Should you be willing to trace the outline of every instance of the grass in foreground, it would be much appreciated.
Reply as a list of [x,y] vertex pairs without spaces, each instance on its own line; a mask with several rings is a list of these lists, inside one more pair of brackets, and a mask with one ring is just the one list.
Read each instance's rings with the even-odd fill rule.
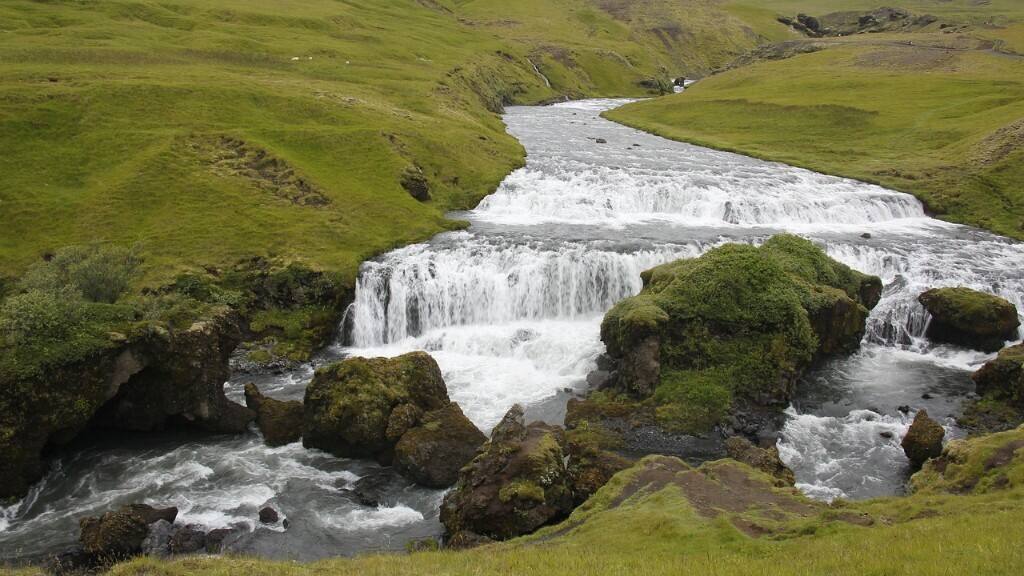
[[736,69],[706,79],[683,94],[634,104],[607,113],[608,118],[667,137],[881,184],[917,195],[936,215],[949,220],[983,227],[1008,236],[1024,239],[1024,79],[1024,58],[985,50],[978,39],[946,34],[862,35],[830,41],[825,50]]

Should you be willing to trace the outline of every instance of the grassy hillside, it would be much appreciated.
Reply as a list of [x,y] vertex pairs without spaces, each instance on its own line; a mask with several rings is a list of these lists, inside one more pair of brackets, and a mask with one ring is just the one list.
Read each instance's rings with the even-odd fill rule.
[[[621,95],[646,93],[637,81],[718,66],[756,42],[754,34],[709,2],[694,0],[681,3],[714,27],[671,24],[686,33],[694,62],[681,61],[677,48],[644,32],[651,21],[667,22],[684,11],[615,16],[586,0],[513,3],[482,1],[186,0],[41,2],[13,0],[0,4],[0,186],[0,202],[5,228],[0,238],[0,276],[18,276],[28,264],[64,245],[97,242],[140,245],[148,283],[160,282],[184,268],[223,264],[254,253],[304,261],[353,276],[360,260],[396,245],[421,239],[452,226],[441,217],[446,210],[471,206],[522,161],[522,149],[506,132],[496,113],[504,102],[534,102],[563,95]],[[433,202],[417,203],[398,185],[403,172],[419,166],[432,188]],[[547,73],[550,87],[532,67]]]
[[236,558],[189,558],[167,561],[140,559],[115,567],[113,575],[257,574],[276,575],[551,574],[713,574],[717,575],[896,574],[946,575],[959,574],[1016,574],[1024,558],[1019,542],[1024,533],[1024,475],[1024,428],[948,447],[942,466],[932,463],[915,478],[916,495],[829,506],[805,499],[795,489],[775,487],[770,477],[732,461],[709,463],[696,470],[673,458],[653,456],[620,473],[565,521],[531,536],[470,551],[423,552],[410,555],[380,555],[303,564]]
[[[684,94],[634,104],[608,113],[609,118],[665,136],[874,182],[916,194],[937,214],[949,220],[986,227],[1007,236],[1024,237],[1024,57],[1006,52],[1024,18],[1024,5],[998,1],[965,14],[964,3],[911,3],[959,23],[974,23],[961,32],[939,32],[938,23],[919,33],[871,34],[812,41],[819,51],[730,70],[703,81]],[[787,14],[828,2],[769,2],[765,4]],[[1006,44],[992,44],[996,35],[1012,40]],[[983,18],[1000,26],[976,24]]]

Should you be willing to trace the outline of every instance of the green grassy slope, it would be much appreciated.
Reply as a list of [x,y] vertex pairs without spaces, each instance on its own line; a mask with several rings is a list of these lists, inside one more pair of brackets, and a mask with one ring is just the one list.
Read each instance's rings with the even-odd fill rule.
[[[972,22],[984,15],[1008,23],[1004,28],[975,27],[965,33],[870,34],[820,41],[821,51],[735,69],[707,79],[684,94],[635,104],[608,113],[608,117],[661,135],[874,182],[916,194],[937,214],[950,220],[986,227],[1007,236],[1024,237],[1024,57],[992,51],[990,35],[1010,35],[1024,19],[1024,6],[1002,2],[972,12]],[[768,2],[787,14],[811,2]],[[957,2],[935,6],[949,10],[948,17],[957,18]]]
[[[13,0],[0,4],[0,208],[5,228],[0,236],[0,275],[15,276],[39,257],[64,245],[98,241],[140,245],[149,283],[162,281],[183,268],[223,264],[253,254],[278,256],[353,275],[360,260],[396,245],[421,239],[452,226],[442,218],[446,210],[471,206],[522,161],[522,149],[505,131],[496,112],[503,102],[533,102],[562,95],[624,95],[644,93],[637,80],[719,65],[756,42],[754,35],[715,7],[700,0],[687,1],[703,19],[725,18],[713,31],[695,30],[691,38],[702,41],[691,66],[673,59],[675,47],[645,35],[640,24],[616,18],[586,0],[516,3],[395,0],[343,1],[170,0],[165,2],[119,0],[48,2]],[[223,138],[244,141],[249,157],[265,153],[313,188],[314,203],[295,202],[295,189],[259,174],[260,168],[220,162],[232,153]],[[434,202],[418,203],[398,186],[402,172],[419,165],[431,184]],[[550,88],[530,66],[531,59],[550,76]]]

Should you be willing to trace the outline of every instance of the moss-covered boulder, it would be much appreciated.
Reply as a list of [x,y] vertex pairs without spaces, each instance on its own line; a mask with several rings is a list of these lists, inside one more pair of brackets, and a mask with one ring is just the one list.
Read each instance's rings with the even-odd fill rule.
[[268,446],[279,446],[298,441],[301,437],[304,415],[303,404],[299,401],[282,401],[267,397],[261,393],[254,383],[247,383],[244,389],[246,406],[256,414],[256,422]]
[[144,504],[132,504],[96,517],[87,517],[80,520],[80,541],[84,552],[102,561],[116,560],[140,553],[142,549],[142,544],[149,532],[149,526],[161,520],[173,523],[177,515],[177,508],[158,509]]
[[1020,323],[1016,306],[1001,297],[961,287],[930,289],[917,298],[932,317],[925,336],[934,341],[950,343],[984,351],[993,352],[1002,348],[1006,341],[1016,339]]
[[908,431],[901,441],[901,445],[913,468],[918,469],[929,459],[937,457],[942,453],[945,430],[939,423],[929,417],[926,410],[921,409],[916,415]]
[[425,413],[417,425],[404,433],[395,446],[394,468],[401,474],[424,486],[436,488],[447,488],[458,480],[460,469],[474,458],[478,449],[488,438],[464,415],[458,404],[452,402],[447,407]]
[[988,362],[972,375],[978,394],[998,401],[1005,402],[1018,409],[1024,409],[1024,343],[1001,350],[996,358]]
[[1009,489],[1024,486],[1024,425],[1012,430],[960,440],[954,440],[948,443],[940,455],[924,464],[923,468],[911,478],[911,489],[916,493],[950,493],[959,494],[974,493],[978,494]]
[[450,402],[441,372],[434,359],[424,352],[414,352],[393,358],[352,358],[318,369],[306,390],[304,402],[303,444],[307,447],[321,449],[341,457],[372,457],[389,464],[392,460],[394,447],[401,437],[420,422],[425,413],[447,407]]
[[573,499],[570,478],[565,465],[565,435],[561,428],[541,423],[525,424],[523,410],[518,404],[512,408],[493,431],[490,438],[473,461],[461,470],[458,483],[446,496],[441,507],[440,519],[449,534],[471,533],[498,540],[503,540],[532,532],[542,526],[564,518],[573,508]]
[[795,486],[795,475],[781,460],[777,447],[773,445],[767,448],[758,447],[745,438],[738,436],[727,439],[725,443],[727,451],[729,457],[735,460],[767,474],[773,478],[778,487]]
[[862,339],[868,314],[881,295],[881,281],[836,262],[809,241],[792,235],[777,235],[758,247],[730,243],[712,250],[699,258],[674,261],[643,273],[644,288],[639,295],[620,302],[607,313],[601,325],[601,336],[615,365],[617,389],[655,405],[658,422],[665,428],[698,435],[736,415],[736,407],[786,407],[798,377],[816,356],[854,350]]

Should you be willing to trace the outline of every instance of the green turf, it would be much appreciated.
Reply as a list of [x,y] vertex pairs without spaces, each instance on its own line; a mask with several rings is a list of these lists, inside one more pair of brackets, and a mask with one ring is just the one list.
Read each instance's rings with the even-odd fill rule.
[[[692,64],[673,60],[673,50],[653,36],[636,33],[641,22],[615,18],[587,0],[515,3],[394,0],[299,0],[35,1],[9,0],[0,5],[0,204],[4,226],[0,239],[0,276],[16,276],[41,256],[66,245],[99,241],[138,246],[145,262],[143,282],[160,283],[183,269],[225,264],[255,254],[302,261],[353,277],[359,263],[368,256],[454,226],[442,217],[448,209],[470,207],[522,161],[522,148],[505,131],[497,112],[503,102],[534,102],[562,95],[639,95],[641,78],[687,73],[723,63],[756,41],[737,21],[701,0],[687,0],[701,17],[688,42],[703,42]],[[224,137],[244,141],[250,154],[265,152],[317,189],[319,205],[303,205],[265,181],[215,163]],[[421,167],[431,185],[434,201],[421,205],[399,186],[400,175],[413,164]],[[550,76],[550,88],[532,68],[531,61]],[[713,28],[706,24],[719,16],[728,22]]]

